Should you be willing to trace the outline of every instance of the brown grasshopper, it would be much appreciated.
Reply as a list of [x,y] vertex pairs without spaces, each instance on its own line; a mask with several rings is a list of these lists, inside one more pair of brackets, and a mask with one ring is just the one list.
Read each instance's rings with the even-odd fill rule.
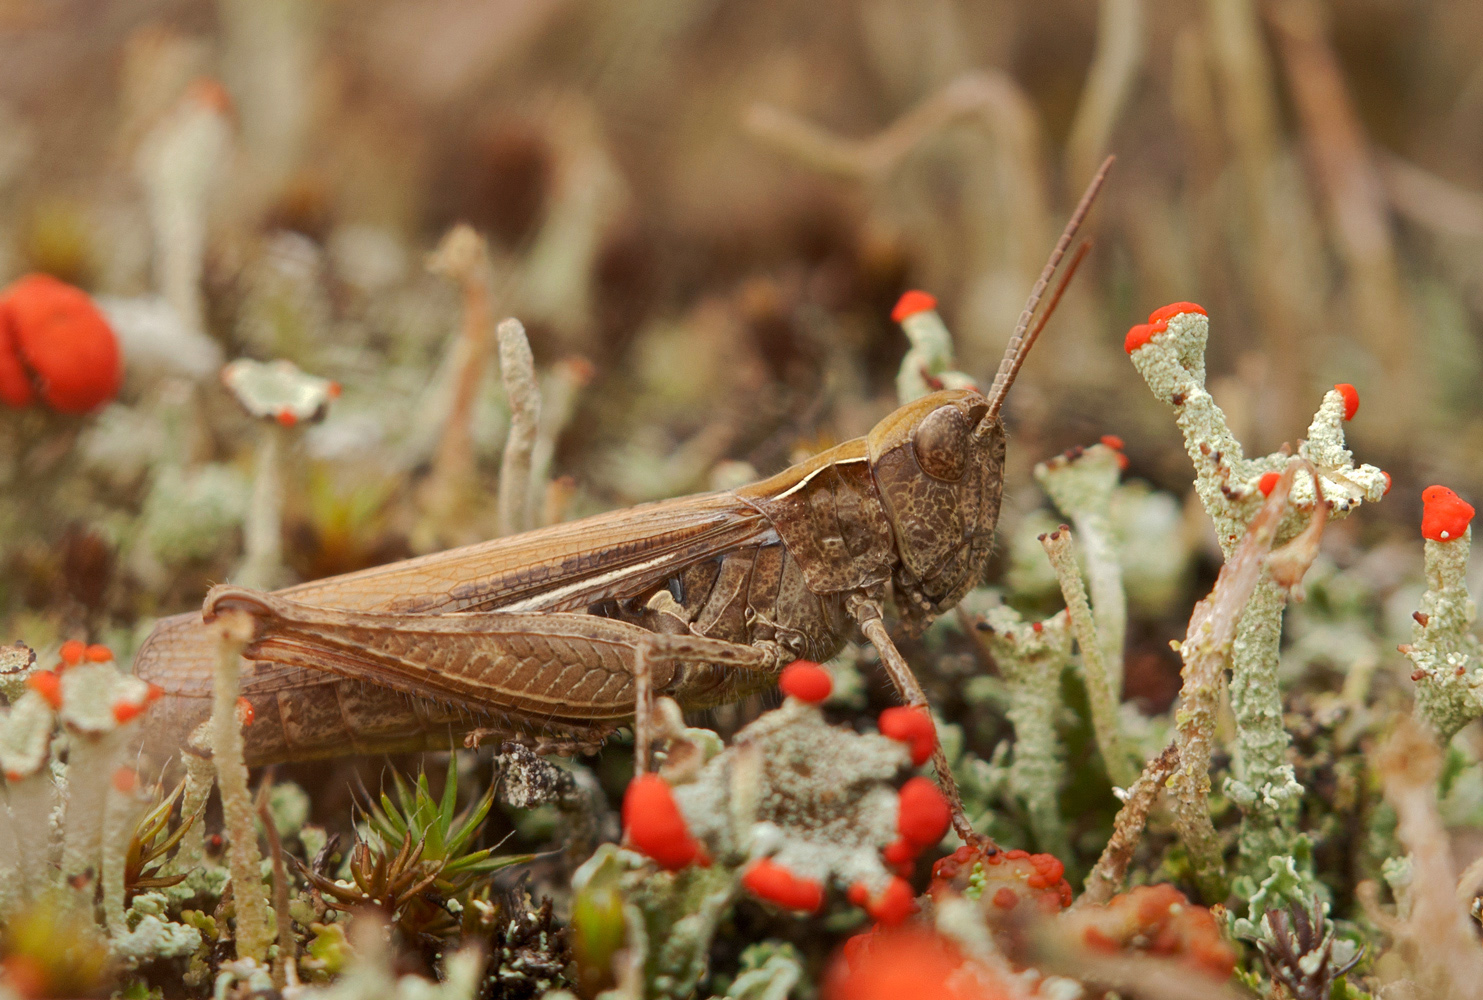
[[[685,710],[714,706],[771,687],[784,666],[797,659],[827,660],[840,650],[853,623],[875,646],[898,693],[907,703],[926,706],[923,691],[888,635],[882,617],[889,588],[906,630],[916,632],[956,604],[982,578],[1000,507],[1005,441],[1000,406],[1062,287],[1033,331],[1029,326],[1043,294],[1111,165],[1110,157],[1089,186],[1032,292],[988,394],[969,389],[942,390],[901,406],[870,431],[758,483],[740,489],[653,503],[267,593],[226,585],[211,589],[202,611],[160,620],[135,659],[135,672],[165,690],[148,729],[156,747],[171,751],[209,714],[217,639],[207,623],[226,609],[245,610],[256,619],[241,687],[255,714],[245,733],[249,764],[363,753],[448,748],[454,737],[518,739],[547,752],[594,748],[624,723],[635,722],[643,750],[649,692],[674,697]],[[971,835],[941,750],[933,757],[964,837]]]

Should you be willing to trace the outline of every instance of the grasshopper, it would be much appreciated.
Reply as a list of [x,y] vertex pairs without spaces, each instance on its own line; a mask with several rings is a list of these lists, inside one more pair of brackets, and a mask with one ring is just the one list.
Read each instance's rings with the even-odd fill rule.
[[[672,696],[685,710],[710,707],[770,688],[783,668],[797,659],[826,660],[838,653],[853,625],[872,643],[903,701],[925,707],[926,698],[882,621],[889,591],[907,632],[917,633],[979,583],[991,550],[1001,499],[1006,436],[999,410],[1075,262],[1034,330],[1029,327],[1042,296],[1106,176],[1110,157],[1088,187],[1031,294],[990,390],[941,390],[901,406],[868,432],[749,487],[639,506],[267,593],[224,584],[209,591],[202,612],[161,619],[136,656],[135,673],[165,690],[149,728],[155,748],[171,751],[209,714],[217,639],[207,623],[226,610],[246,611],[255,619],[241,686],[255,717],[244,736],[250,765],[358,753],[446,749],[454,737],[515,739],[547,752],[593,749],[623,724],[633,723],[643,751],[651,695]],[[933,757],[962,835],[973,837],[940,748]]]

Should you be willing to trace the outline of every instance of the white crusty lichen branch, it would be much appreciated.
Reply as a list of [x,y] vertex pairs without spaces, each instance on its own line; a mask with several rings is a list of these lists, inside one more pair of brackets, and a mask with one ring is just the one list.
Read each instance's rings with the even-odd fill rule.
[[1470,525],[1457,538],[1425,540],[1425,574],[1428,588],[1414,617],[1413,642],[1400,648],[1414,663],[1412,678],[1416,685],[1415,711],[1418,717],[1444,745],[1469,721],[1483,715],[1483,646],[1471,630],[1477,609],[1465,583],[1472,536]]
[[[1249,899],[1269,872],[1268,859],[1285,856],[1306,859],[1309,845],[1296,828],[1298,800],[1303,792],[1285,758],[1289,739],[1282,720],[1282,702],[1277,672],[1285,589],[1266,575],[1256,586],[1232,640],[1231,704],[1237,725],[1235,776],[1225,790],[1244,813],[1240,839],[1241,874],[1235,888]],[[1207,389],[1204,358],[1209,319],[1200,307],[1182,303],[1154,312],[1149,323],[1132,328],[1125,344],[1135,366],[1155,395],[1173,408],[1196,472],[1195,489],[1214,524],[1222,550],[1229,559],[1262,504],[1264,479],[1268,487],[1289,461],[1285,451],[1248,459]],[[1377,502],[1387,489],[1385,474],[1373,465],[1356,465],[1345,445],[1342,427],[1350,402],[1338,388],[1326,394],[1298,452],[1318,473],[1295,480],[1288,512],[1278,525],[1275,540],[1278,545],[1299,534],[1312,515],[1319,488],[1333,518],[1344,516],[1366,501]]]
[[1002,604],[990,609],[977,621],[970,621],[966,610],[962,615],[965,626],[989,660],[997,667],[1010,696],[1006,712],[1015,734],[1008,779],[1010,792],[1023,802],[1037,848],[1060,857],[1069,857],[1070,841],[1058,798],[1067,778],[1064,748],[1056,729],[1057,717],[1062,710],[1061,676],[1071,657],[1071,631],[1067,612],[1061,612],[1043,622],[1025,623],[1013,609]]

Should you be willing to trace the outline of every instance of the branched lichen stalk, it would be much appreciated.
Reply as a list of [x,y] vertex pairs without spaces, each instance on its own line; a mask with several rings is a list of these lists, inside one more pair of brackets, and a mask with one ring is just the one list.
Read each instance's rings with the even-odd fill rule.
[[1125,788],[1133,783],[1138,774],[1128,750],[1123,746],[1119,732],[1117,703],[1103,657],[1103,648],[1074,556],[1070,528],[1064,525],[1060,529],[1040,537],[1062,589],[1073,633],[1081,649],[1083,668],[1095,736],[1109,776],[1115,785]]
[[1066,781],[1065,753],[1056,729],[1056,718],[1061,709],[1061,676],[1071,657],[1071,637],[1065,611],[1037,625],[1025,624],[1013,610],[1003,605],[993,608],[969,631],[998,669],[1009,691],[1010,703],[1007,714],[1015,735],[1008,779],[1010,791],[1023,802],[1038,849],[1063,858],[1069,857],[1069,837],[1057,798]]
[[[1318,887],[1311,880],[1307,839],[1296,830],[1297,809],[1302,790],[1285,758],[1289,737],[1282,723],[1282,699],[1277,670],[1285,592],[1265,577],[1256,586],[1236,630],[1232,648],[1231,706],[1237,723],[1236,776],[1226,790],[1243,812],[1240,840],[1241,877],[1236,886],[1238,893],[1250,899],[1271,872],[1270,858],[1293,857],[1303,873],[1295,902],[1305,902]],[[1156,397],[1173,407],[1196,473],[1195,489],[1213,522],[1221,548],[1229,559],[1263,501],[1259,487],[1263,474],[1280,472],[1288,460],[1282,452],[1247,460],[1206,387],[1204,357],[1209,322],[1203,312],[1187,311],[1168,318],[1166,327],[1143,328],[1144,338],[1129,338],[1132,361]],[[1278,524],[1275,542],[1282,543],[1297,533],[1315,504],[1315,484],[1330,503],[1332,517],[1342,517],[1365,501],[1379,501],[1387,485],[1382,471],[1370,465],[1356,466],[1344,442],[1345,398],[1337,391],[1330,391],[1315,415],[1299,453],[1316,467],[1318,477],[1301,477],[1292,485],[1290,513]]]
[[236,909],[236,948],[238,957],[264,962],[274,936],[261,877],[261,860],[254,823],[255,811],[249,794],[247,769],[244,762],[241,726],[237,713],[241,652],[253,633],[253,620],[248,614],[233,611],[221,613],[215,621],[220,651],[215,680],[212,722],[212,744],[225,822],[230,839],[228,857]]
[[540,420],[541,398],[530,347],[523,325],[516,319],[510,318],[501,322],[497,329],[500,368],[511,412],[509,430],[501,464],[498,498],[498,530],[500,535],[514,534],[530,527],[529,503],[532,456]]
[[1415,665],[1412,677],[1416,685],[1416,714],[1443,744],[1468,722],[1483,714],[1483,646],[1471,630],[1477,609],[1467,589],[1466,578],[1472,534],[1470,525],[1460,537],[1451,540],[1425,540],[1425,572],[1428,588],[1414,617],[1413,641],[1402,649]]

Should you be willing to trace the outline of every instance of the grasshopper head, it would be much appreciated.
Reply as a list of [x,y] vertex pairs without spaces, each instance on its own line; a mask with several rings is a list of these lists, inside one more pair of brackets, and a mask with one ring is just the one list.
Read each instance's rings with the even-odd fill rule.
[[898,556],[893,580],[903,620],[908,628],[921,629],[935,616],[953,607],[980,579],[990,553],[1001,500],[1005,441],[1002,420],[991,414],[988,399],[973,389],[939,391],[900,407],[874,427],[867,437],[868,456],[875,481],[892,524]]

